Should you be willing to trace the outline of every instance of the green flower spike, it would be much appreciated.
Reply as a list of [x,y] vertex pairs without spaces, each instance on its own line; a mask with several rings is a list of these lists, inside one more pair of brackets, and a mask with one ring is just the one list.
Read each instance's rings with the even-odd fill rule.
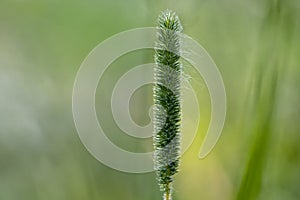
[[157,41],[155,51],[155,60],[156,66],[154,72],[154,78],[155,82],[153,90],[154,90],[154,155],[154,163],[158,181],[161,191],[164,192],[164,200],[171,200],[173,176],[178,172],[180,152],[181,110],[181,96],[180,91],[182,67],[179,61],[180,57],[180,45],[179,34],[183,30],[178,17],[173,11],[166,10],[159,16],[158,26]]

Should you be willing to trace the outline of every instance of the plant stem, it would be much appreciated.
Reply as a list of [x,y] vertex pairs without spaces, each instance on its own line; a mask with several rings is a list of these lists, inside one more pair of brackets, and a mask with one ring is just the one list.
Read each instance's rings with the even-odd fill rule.
[[168,182],[167,187],[167,189],[165,193],[165,194],[164,198],[165,196],[164,200],[171,200],[171,196],[170,191],[171,187],[170,189],[170,185]]

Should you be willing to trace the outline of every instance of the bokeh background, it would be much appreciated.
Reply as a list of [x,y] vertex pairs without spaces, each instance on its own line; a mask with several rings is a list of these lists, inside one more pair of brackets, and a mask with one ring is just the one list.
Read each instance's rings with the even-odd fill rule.
[[[99,43],[112,35],[128,29],[156,25],[157,17],[163,9],[169,8],[177,12],[181,19],[185,32],[205,47],[218,66],[223,77],[227,93],[227,117],[223,133],[216,147],[208,157],[202,160],[198,160],[198,152],[210,120],[210,106],[209,95],[202,79],[188,63],[185,67],[185,72],[191,76],[190,82],[197,92],[201,109],[201,117],[198,134],[192,145],[182,158],[181,166],[174,185],[174,199],[181,200],[205,199],[210,200],[257,200],[300,200],[300,105],[300,1],[296,0],[164,0],[115,0],[69,1],[47,0],[0,0],[0,200],[7,200],[97,200],[113,200],[117,199],[136,200],[147,200],[162,199],[153,173],[141,174],[129,174],[116,171],[105,166],[92,157],[81,143],[74,125],[72,115],[72,89],[77,71],[87,54]],[[153,51],[145,50],[130,53],[119,58],[109,69],[100,81],[96,96],[97,112],[100,123],[104,124],[108,137],[121,147],[133,151],[142,151],[151,149],[151,140],[142,141],[125,136],[113,121],[109,105],[112,88],[120,76],[135,65],[153,61]],[[148,109],[152,102],[151,84],[139,89],[132,98],[130,106],[133,119],[140,125],[149,123]]]

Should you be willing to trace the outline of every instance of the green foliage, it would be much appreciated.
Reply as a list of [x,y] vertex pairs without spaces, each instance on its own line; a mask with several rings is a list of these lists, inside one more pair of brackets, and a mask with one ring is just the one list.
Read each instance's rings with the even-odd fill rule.
[[155,106],[154,113],[154,131],[155,129],[154,145],[155,151],[154,156],[155,168],[157,173],[159,185],[164,194],[164,198],[168,200],[171,199],[171,185],[173,181],[173,175],[177,173],[178,171],[180,149],[180,125],[181,117],[180,94],[180,85],[181,65],[179,61],[180,57],[180,43],[178,35],[182,28],[178,18],[174,12],[168,11],[163,12],[159,18],[158,33],[158,41],[156,45],[156,52],[155,56],[156,68],[154,74],[155,79],[154,92],[154,102]]
[[[252,74],[253,83],[250,87],[254,94],[252,101],[252,114],[253,120],[247,123],[251,125],[251,131],[254,137],[252,141],[252,145],[249,152],[249,156],[242,179],[236,198],[238,200],[245,200],[260,199],[262,189],[266,171],[265,169],[268,163],[270,149],[272,148],[276,131],[274,123],[278,109],[278,97],[280,90],[279,83],[280,77],[283,77],[286,70],[286,65],[281,65],[284,63],[288,63],[286,58],[288,58],[289,50],[284,48],[286,45],[291,46],[289,41],[292,36],[291,32],[292,28],[288,28],[286,27],[288,23],[293,24],[289,17],[290,14],[287,12],[287,5],[284,5],[282,0],[273,1],[267,11],[265,20],[262,24],[259,49],[257,51],[261,57]],[[287,40],[279,34],[281,29],[286,31]]]

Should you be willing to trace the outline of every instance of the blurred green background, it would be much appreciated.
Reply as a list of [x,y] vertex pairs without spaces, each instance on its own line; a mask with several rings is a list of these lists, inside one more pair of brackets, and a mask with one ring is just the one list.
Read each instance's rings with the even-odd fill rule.
[[[133,200],[148,200],[161,199],[154,173],[140,174],[129,174],[116,171],[105,166],[92,157],[81,143],[73,124],[71,99],[74,80],[81,63],[90,51],[99,43],[112,35],[131,28],[155,26],[157,17],[163,9],[169,8],[177,12],[181,19],[184,28],[184,32],[204,46],[216,63],[223,77],[227,93],[227,117],[223,133],[216,147],[210,155],[202,161],[198,159],[199,149],[210,119],[210,103],[204,82],[194,71],[192,67],[186,66],[185,71],[192,77],[190,81],[197,92],[201,109],[201,117],[199,133],[189,150],[184,154],[174,187],[174,199],[183,200],[205,199],[210,200],[248,199],[275,200],[300,200],[300,105],[300,1],[296,0],[163,0],[113,0],[86,1],[30,0],[0,0],[0,200],[63,200],[67,199],[108,200],[120,199]],[[112,120],[108,104],[114,83],[121,75],[135,65],[152,61],[153,52],[149,50],[127,54],[114,63],[100,82],[96,96],[99,121],[103,120],[112,140],[124,148],[135,151],[151,148],[151,140],[144,142],[123,136]],[[145,114],[151,104],[151,85],[138,90],[131,105],[132,115],[137,123],[146,124],[149,120]]]

